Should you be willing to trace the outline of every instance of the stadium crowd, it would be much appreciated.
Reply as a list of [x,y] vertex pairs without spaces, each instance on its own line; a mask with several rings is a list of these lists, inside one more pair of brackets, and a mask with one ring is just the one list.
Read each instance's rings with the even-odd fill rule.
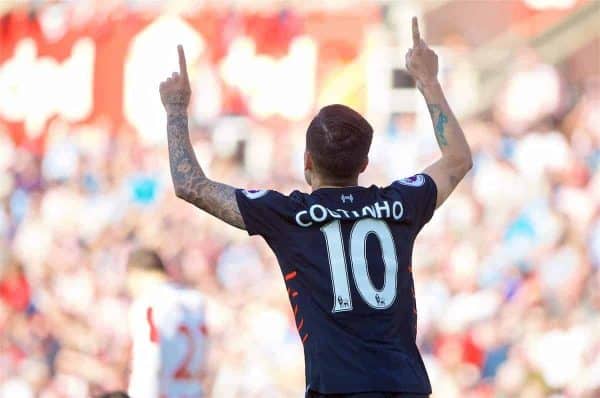
[[[207,297],[210,352],[207,391],[213,397],[303,397],[304,381],[301,346],[277,264],[264,242],[223,224],[176,199],[171,186],[166,147],[142,145],[134,131],[111,131],[101,123],[73,127],[59,119],[52,121],[42,156],[14,146],[0,125],[0,397],[81,397],[126,387],[129,362],[128,307],[131,301],[126,284],[126,257],[132,247],[144,246],[157,249],[166,261],[173,278],[194,285]],[[554,67],[530,61],[516,65],[491,111],[462,121],[474,154],[474,169],[417,238],[413,263],[419,321],[418,339],[434,388],[434,397],[596,397],[600,395],[600,96],[600,81],[591,79],[579,87],[563,80]],[[301,177],[305,124],[290,124],[276,129],[243,117],[225,116],[211,125],[194,119],[192,135],[197,154],[208,175],[238,187],[276,189],[289,194],[293,189],[308,189]],[[415,118],[409,114],[392,115],[387,129],[376,133],[369,169],[360,181],[382,185],[420,171],[438,153],[432,131],[416,131]]]

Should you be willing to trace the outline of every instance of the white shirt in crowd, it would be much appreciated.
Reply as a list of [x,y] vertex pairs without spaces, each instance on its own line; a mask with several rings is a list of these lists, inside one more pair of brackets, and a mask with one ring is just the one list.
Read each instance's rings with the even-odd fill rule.
[[173,283],[162,283],[135,301],[132,306],[130,317],[130,326],[133,342],[131,371],[128,392],[132,398],[187,398],[203,396],[202,377],[205,367],[206,341],[205,304],[202,295],[196,290]]

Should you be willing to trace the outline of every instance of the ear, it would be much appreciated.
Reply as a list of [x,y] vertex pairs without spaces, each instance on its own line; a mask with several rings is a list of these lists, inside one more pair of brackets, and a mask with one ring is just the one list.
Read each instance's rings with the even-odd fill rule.
[[368,156],[367,156],[362,166],[361,165],[360,173],[364,172],[366,169],[368,165],[369,161],[369,160]]
[[313,162],[312,157],[309,151],[307,150],[305,150],[304,157],[304,169],[307,170],[313,170]]
[[306,181],[308,185],[312,186],[313,164],[312,155],[311,157],[310,153],[306,150],[304,154],[304,176]]

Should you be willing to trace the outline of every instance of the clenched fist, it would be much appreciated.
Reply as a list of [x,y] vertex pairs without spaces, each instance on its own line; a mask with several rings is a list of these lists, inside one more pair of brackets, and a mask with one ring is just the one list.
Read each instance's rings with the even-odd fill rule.
[[191,93],[190,83],[188,77],[185,56],[183,48],[180,44],[178,47],[179,63],[179,73],[175,72],[171,76],[161,83],[159,89],[162,102],[167,112],[178,111],[185,111],[189,105]]
[[415,80],[419,89],[421,90],[425,87],[433,84],[437,84],[438,64],[438,57],[436,53],[428,47],[426,43],[422,40],[420,36],[417,18],[413,16],[412,24],[413,47],[407,51],[405,58],[406,66],[408,71]]

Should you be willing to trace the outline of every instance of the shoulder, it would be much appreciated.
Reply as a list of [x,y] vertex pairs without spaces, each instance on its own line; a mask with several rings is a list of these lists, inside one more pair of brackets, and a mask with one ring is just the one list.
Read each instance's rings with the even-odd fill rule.
[[245,201],[263,204],[280,205],[291,205],[303,203],[307,201],[307,198],[311,195],[295,190],[287,195],[272,189],[256,190],[240,189],[238,192],[238,197]]
[[427,179],[431,180],[431,178],[425,174],[416,174],[412,176],[400,179],[393,182],[392,185],[404,186],[411,187],[419,187],[424,186],[428,182]]
[[419,225],[423,225],[430,220],[435,209],[437,194],[437,188],[433,179],[427,173],[420,173],[412,176],[394,181],[391,185],[385,188],[389,194],[399,198],[409,208],[411,213],[414,213]]
[[435,200],[437,193],[437,188],[433,179],[428,175],[424,173],[420,173],[412,176],[396,180],[386,187],[382,188],[382,191],[387,195],[398,198],[406,203],[414,203],[416,207],[426,206],[431,200]]
[[281,227],[293,214],[297,208],[300,198],[296,192],[289,195],[285,195],[275,190],[258,190],[238,189],[236,192],[236,197],[239,210],[243,218],[246,229],[250,235],[262,235],[263,237],[278,238],[281,234]]
[[290,197],[275,190],[269,189],[239,189],[235,191],[240,199],[258,202],[278,201],[285,200]]
[[383,188],[385,190],[390,190],[410,193],[415,192],[430,190],[436,188],[434,180],[428,175],[424,173],[420,173],[412,176],[399,179],[394,181],[388,186]]
[[243,195],[248,199],[253,200],[259,199],[265,196],[270,193],[277,193],[276,191],[270,190],[265,190],[245,189],[239,189],[238,192]]

